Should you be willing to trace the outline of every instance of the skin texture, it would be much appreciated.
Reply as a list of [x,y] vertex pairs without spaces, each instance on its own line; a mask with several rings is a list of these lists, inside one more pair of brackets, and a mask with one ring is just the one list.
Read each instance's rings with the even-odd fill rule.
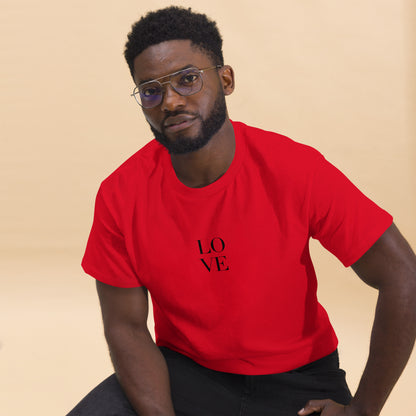
[[117,377],[133,407],[140,416],[175,416],[171,399],[168,371],[164,358],[152,338],[147,327],[148,305],[147,291],[143,288],[117,288],[97,281],[97,291],[99,296],[106,338]]
[[[156,140],[168,149],[169,153],[174,154],[184,154],[197,151],[206,145],[211,139],[214,134],[221,128],[225,121],[226,117],[226,105],[223,93],[221,90],[218,94],[212,110],[206,119],[201,119],[201,126],[200,133],[194,137],[187,137],[185,128],[184,134],[179,134],[174,140],[170,140],[165,134],[157,130],[150,125],[150,127],[154,135]],[[190,117],[194,117],[196,115],[187,113],[179,109],[180,110],[167,113],[168,121],[177,123],[183,120],[186,122]]]
[[[163,103],[152,109],[143,109],[144,116],[152,129],[164,134],[167,140],[175,141],[183,137],[190,139],[195,139],[201,135],[203,120],[208,119],[213,110],[219,94],[226,96],[232,93],[234,89],[234,74],[232,68],[226,65],[219,69],[208,71],[202,75],[204,84],[201,91],[191,96],[180,96],[170,86],[166,86]],[[179,180],[189,187],[201,187],[212,183],[225,173],[232,161],[235,149],[235,141],[233,129],[227,114],[222,126],[212,137],[204,147],[194,152],[183,154],[171,154],[172,164]],[[174,72],[191,65],[201,69],[215,65],[211,58],[200,49],[193,47],[189,40],[174,40],[164,42],[150,47],[143,51],[134,61],[134,78],[136,85],[151,79],[155,79]],[[192,118],[192,121],[181,130],[170,131],[165,128],[165,123],[169,123],[172,113],[179,114]]]
[[[385,401],[407,362],[413,346],[416,332],[416,257],[396,227],[392,225],[365,255],[353,265],[353,269],[365,283],[379,290],[377,309],[372,333],[369,358],[358,389],[350,405],[345,407],[329,400],[317,401],[312,398],[298,414],[305,415],[320,411],[322,416],[347,416],[378,415]],[[140,288],[122,289],[97,282],[97,289],[101,306],[106,337],[117,376],[126,394],[137,413],[143,416],[173,416],[174,412],[171,400],[168,372],[164,359],[151,337],[147,327],[148,302],[146,289]],[[191,140],[200,137],[204,120],[208,119],[220,94],[225,96],[231,94],[234,88],[234,75],[231,67],[225,66],[218,70],[207,71],[203,76],[204,86],[199,93],[186,97],[180,96],[167,85],[162,104],[152,109],[143,109],[144,116],[152,129],[165,135],[167,140],[174,141],[184,137]],[[185,154],[171,154],[171,160],[178,179],[190,187],[200,187],[208,185],[222,176],[231,164],[235,149],[235,141],[233,129],[227,114],[223,124],[201,149]],[[172,73],[190,64],[201,69],[215,64],[202,50],[193,47],[186,39],[165,42],[149,47],[136,58],[134,64],[134,79],[136,84]],[[179,114],[185,121],[183,125],[174,129],[167,128],[165,123]]]

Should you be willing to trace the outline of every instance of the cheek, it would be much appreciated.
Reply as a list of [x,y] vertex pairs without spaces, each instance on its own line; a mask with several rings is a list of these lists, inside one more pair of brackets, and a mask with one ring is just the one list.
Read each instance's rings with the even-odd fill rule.
[[143,110],[143,114],[147,122],[153,127],[159,131],[160,131],[160,128],[157,126],[160,125],[160,121],[159,123],[156,117],[154,113],[153,115],[152,112],[147,111]]
[[208,91],[204,94],[199,102],[199,109],[200,115],[204,118],[211,113],[215,104],[218,92],[216,89],[210,89],[208,93]]

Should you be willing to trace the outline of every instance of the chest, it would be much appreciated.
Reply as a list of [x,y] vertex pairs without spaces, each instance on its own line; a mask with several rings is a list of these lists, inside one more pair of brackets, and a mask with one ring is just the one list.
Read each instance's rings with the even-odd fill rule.
[[300,264],[307,240],[307,225],[302,217],[297,201],[292,201],[296,209],[291,208],[290,195],[282,189],[269,189],[265,186],[250,186],[249,180],[237,181],[216,194],[197,198],[191,198],[174,194],[168,189],[152,187],[147,194],[146,203],[137,205],[130,235],[131,247],[138,264],[145,272],[144,283],[153,294],[163,287],[164,293],[175,292],[179,289],[197,293],[202,290],[230,287],[253,284],[258,275],[274,277],[279,270],[286,269],[289,263]]

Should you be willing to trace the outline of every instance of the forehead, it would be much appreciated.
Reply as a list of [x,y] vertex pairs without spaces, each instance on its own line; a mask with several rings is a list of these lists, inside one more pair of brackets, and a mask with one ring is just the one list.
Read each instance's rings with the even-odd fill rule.
[[182,69],[188,66],[194,66],[198,68],[203,68],[212,65],[212,61],[207,54],[200,49],[192,45],[191,40],[170,40],[151,46],[147,48],[134,59],[134,80],[137,85],[143,82],[154,79],[159,78]]

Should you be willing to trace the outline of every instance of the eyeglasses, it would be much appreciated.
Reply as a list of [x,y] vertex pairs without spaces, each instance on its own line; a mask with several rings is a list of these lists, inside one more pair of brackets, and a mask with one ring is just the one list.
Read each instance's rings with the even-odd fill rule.
[[[216,66],[200,69],[193,67],[187,68],[159,78],[157,79],[145,82],[135,87],[132,94],[131,94],[140,106],[147,109],[153,108],[157,106],[162,102],[165,90],[164,85],[169,84],[175,92],[182,96],[189,96],[198,93],[202,88],[203,84],[202,73],[209,70],[221,68],[221,64]],[[168,78],[168,80],[164,82],[159,81],[166,78]]]

